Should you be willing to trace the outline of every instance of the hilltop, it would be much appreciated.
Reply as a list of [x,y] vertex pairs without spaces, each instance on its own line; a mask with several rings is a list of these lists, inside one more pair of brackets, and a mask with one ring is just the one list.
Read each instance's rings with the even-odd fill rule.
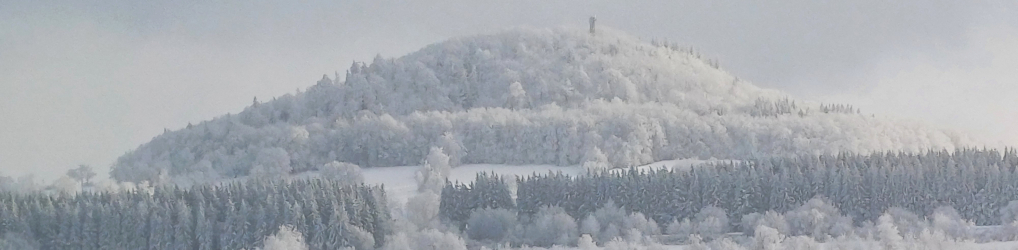
[[167,132],[119,158],[112,168],[112,177],[121,181],[203,181],[262,173],[296,173],[313,170],[331,161],[349,162],[365,167],[419,165],[432,147],[440,147],[453,164],[548,164],[566,166],[595,162],[614,167],[637,166],[659,161],[688,158],[750,159],[758,157],[848,152],[950,150],[972,144],[965,136],[921,125],[871,117],[847,105],[823,104],[792,100],[779,91],[761,88],[732,75],[690,49],[666,43],[644,41],[617,31],[604,30],[592,35],[583,30],[561,29],[516,29],[496,33],[449,39],[398,58],[375,57],[371,63],[354,62],[344,76],[326,77],[303,92],[284,95],[267,102],[256,102],[238,114],[229,114],[175,131]]

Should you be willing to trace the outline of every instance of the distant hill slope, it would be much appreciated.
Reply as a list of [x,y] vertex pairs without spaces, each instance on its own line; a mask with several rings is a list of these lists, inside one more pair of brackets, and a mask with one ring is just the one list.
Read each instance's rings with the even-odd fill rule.
[[950,149],[970,143],[965,137],[919,125],[873,118],[847,106],[796,102],[777,91],[760,88],[727,73],[708,61],[702,60],[692,50],[666,44],[648,43],[609,29],[593,35],[581,30],[559,29],[519,29],[492,34],[452,39],[396,59],[375,58],[371,64],[353,63],[343,81],[324,78],[304,92],[288,94],[265,103],[255,103],[239,114],[224,116],[160,136],[117,159],[111,175],[121,181],[165,181],[175,179],[203,180],[211,178],[243,176],[268,169],[296,172],[311,170],[331,161],[345,161],[368,167],[418,165],[432,147],[442,147],[455,164],[463,163],[572,165],[588,161],[606,161],[617,167],[634,166],[657,161],[691,157],[736,159],[806,153],[861,152],[900,150]]

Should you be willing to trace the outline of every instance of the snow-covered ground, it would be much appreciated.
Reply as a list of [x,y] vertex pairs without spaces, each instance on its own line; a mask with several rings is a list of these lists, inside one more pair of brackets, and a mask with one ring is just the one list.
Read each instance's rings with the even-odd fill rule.
[[[387,195],[390,199],[395,201],[404,202],[417,193],[417,183],[414,177],[420,166],[401,166],[397,167],[389,167],[369,168],[363,169],[364,180],[365,184],[372,185],[383,185]],[[453,168],[448,179],[453,182],[469,182],[473,181],[477,174],[482,172],[493,173],[507,177],[512,176],[527,176],[536,173],[544,174],[549,172],[560,172],[571,175],[580,173],[581,168],[573,166],[564,167],[560,166],[544,165],[524,165],[520,166],[489,164],[471,164]]]
[[[714,162],[726,161],[728,160],[710,160],[688,159],[677,159],[675,160],[661,161],[637,167],[638,170],[643,171],[651,170],[670,169],[675,169],[684,171],[688,171],[693,167],[697,165]],[[626,171],[629,169],[613,169],[612,172]]]
[[[450,181],[455,182],[467,183],[473,181],[477,173],[494,173],[511,179],[515,176],[529,176],[535,173],[542,174],[560,172],[567,175],[574,175],[585,172],[582,168],[575,166],[531,165],[472,164],[452,168],[449,178]],[[390,200],[404,202],[417,193],[417,183],[413,176],[420,166],[401,166],[397,167],[389,167],[367,168],[363,169],[364,183],[370,185],[383,185]],[[663,169],[673,169],[688,170],[693,166],[714,161],[714,160],[679,159],[657,162],[637,167],[640,171]],[[615,169],[614,171],[624,171],[628,169]]]

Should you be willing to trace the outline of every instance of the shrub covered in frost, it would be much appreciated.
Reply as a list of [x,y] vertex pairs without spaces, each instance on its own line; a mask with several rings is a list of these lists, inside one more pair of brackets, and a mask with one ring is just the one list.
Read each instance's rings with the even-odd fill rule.
[[836,237],[850,234],[854,229],[851,218],[842,215],[839,209],[831,204],[823,198],[812,198],[801,206],[785,214],[785,218],[790,227],[791,235],[805,235],[820,239],[824,239],[830,237]]
[[574,243],[579,235],[578,228],[575,220],[565,212],[565,210],[559,207],[545,207],[532,217],[531,224],[527,226],[524,235],[525,241],[535,246],[568,245]]
[[782,214],[772,211],[768,211],[763,214],[753,213],[743,216],[741,225],[743,232],[749,235],[753,234],[756,227],[761,225],[776,229],[780,234],[790,235],[790,225]]
[[762,250],[776,250],[781,249],[782,245],[781,245],[785,238],[785,235],[780,234],[776,229],[770,228],[766,226],[758,226],[754,231],[755,233],[753,239],[752,248]]
[[819,243],[813,238],[808,236],[801,235],[799,236],[793,236],[785,238],[782,244],[784,249],[793,250],[820,250],[821,248]]
[[263,245],[265,246],[260,250],[307,250],[308,246],[305,244],[303,235],[292,227],[288,226],[281,226],[276,234],[270,236],[265,239]]
[[1007,205],[999,210],[1000,216],[1001,217],[1000,224],[1003,225],[1009,225],[1018,220],[1018,199],[1013,201],[1009,201]]
[[694,233],[694,226],[692,222],[687,218],[683,218],[681,221],[677,220],[673,221],[667,226],[666,231],[667,234],[681,237],[685,237],[689,235]]
[[363,183],[364,178],[360,167],[354,164],[343,162],[333,161],[322,166],[319,170],[322,176],[326,177],[346,185],[354,185]]
[[438,221],[440,201],[440,195],[430,191],[425,191],[414,196],[409,199],[404,212],[407,218],[412,224],[416,225],[418,229],[433,228],[437,225]]
[[926,222],[917,215],[907,210],[897,207],[891,207],[885,213],[891,216],[895,225],[902,236],[912,238],[918,237],[920,232],[927,228]]
[[652,219],[647,218],[644,214],[638,212],[634,212],[625,218],[623,222],[623,228],[634,230],[645,236],[650,236],[657,235],[661,234],[661,230],[658,224]]
[[708,239],[715,239],[719,238],[730,231],[729,219],[725,210],[714,206],[707,206],[695,215],[695,221],[694,232]]
[[466,234],[471,239],[483,241],[502,242],[511,234],[517,223],[517,217],[516,212],[505,209],[491,209],[486,208],[482,209],[475,209],[471,214],[467,222]]
[[885,249],[905,249],[905,244],[904,240],[895,224],[892,216],[888,214],[884,214],[879,218],[876,226],[877,232],[881,246]]
[[[583,232],[591,234],[598,243],[603,244],[616,238],[622,237],[625,228],[623,223],[627,216],[624,210],[616,205],[613,201],[609,201],[602,207],[596,210],[583,222],[585,231]],[[597,232],[592,232],[595,228],[591,228],[596,226],[596,231]]]
[[[712,241],[709,245],[711,250],[745,250],[745,247],[732,240],[728,238],[723,238],[718,240]],[[708,248],[702,248],[705,250]]]
[[451,250],[466,250],[466,243],[462,238],[453,233],[446,232],[442,232],[432,229],[428,229],[418,233],[415,237],[411,246],[413,250],[432,250],[436,249]]

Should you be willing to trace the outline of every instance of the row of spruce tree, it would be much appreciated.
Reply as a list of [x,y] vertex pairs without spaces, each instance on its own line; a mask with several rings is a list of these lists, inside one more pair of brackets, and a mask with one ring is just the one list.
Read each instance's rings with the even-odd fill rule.
[[[512,211],[504,217],[528,218],[537,229],[555,225],[542,225],[540,221],[575,221],[554,218],[586,218],[607,207],[625,210],[613,214],[639,213],[654,221],[666,223],[697,217],[707,206],[734,216],[728,223],[735,224],[745,214],[792,211],[816,197],[821,197],[857,222],[872,221],[891,208],[898,208],[917,214],[929,214],[939,207],[952,206],[962,216],[983,225],[996,223],[1002,215],[999,209],[1018,197],[1018,152],[1014,150],[961,149],[953,152],[933,151],[918,153],[847,154],[791,157],[708,164],[687,170],[640,171],[635,169],[570,176],[554,173],[518,178],[514,182],[495,175],[479,174],[473,183],[448,183],[441,192],[439,216],[461,230],[473,233],[468,224],[478,211],[500,214],[495,209]],[[167,187],[111,193],[85,193],[66,195],[0,193],[0,235],[17,235],[29,239],[41,249],[253,249],[282,225],[291,225],[304,236],[310,249],[335,249],[346,247],[369,249],[384,246],[393,223],[382,187],[350,186],[326,179],[282,180],[251,179],[246,181],[185,189]],[[533,243],[560,241],[532,235]]]
[[873,221],[890,208],[901,208],[916,214],[930,214],[940,206],[952,206],[963,216],[980,225],[998,224],[1001,217],[999,209],[1018,197],[1018,154],[1015,150],[960,149],[956,151],[930,151],[923,153],[882,153],[867,155],[849,154],[788,157],[716,163],[695,167],[690,170],[612,171],[581,176],[570,176],[559,173],[538,174],[516,179],[516,199],[510,195],[510,186],[497,176],[479,175],[475,184],[450,183],[443,189],[440,212],[444,219],[462,225],[473,209],[494,208],[513,209],[524,215],[534,214],[544,207],[562,207],[572,218],[584,218],[611,201],[625,209],[628,213],[639,212],[658,222],[669,222],[693,217],[702,208],[711,206],[720,208],[734,216],[732,223],[739,221],[741,215],[771,211],[784,212],[792,210],[813,198],[824,197],[856,222]]
[[293,226],[297,231],[302,232],[310,249],[337,249],[348,247],[371,249],[382,245],[385,236],[391,233],[391,221],[384,192],[380,187],[342,185],[328,179],[286,180],[252,180],[216,186],[196,187],[187,190],[171,187],[109,193],[82,193],[74,195],[56,195],[0,193],[0,235],[16,235],[20,238],[27,239],[39,249],[255,249],[268,236],[277,232],[281,225]]

